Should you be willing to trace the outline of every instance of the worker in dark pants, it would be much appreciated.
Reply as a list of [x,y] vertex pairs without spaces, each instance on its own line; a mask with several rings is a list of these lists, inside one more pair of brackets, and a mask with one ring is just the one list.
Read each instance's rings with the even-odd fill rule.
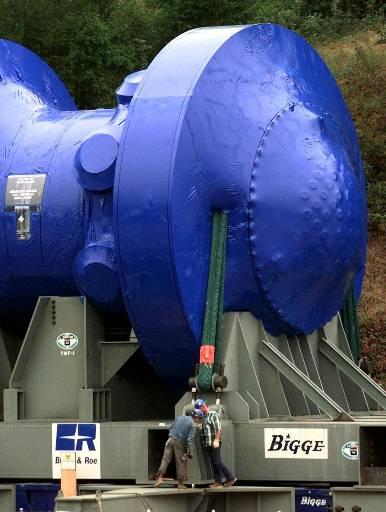
[[230,487],[236,482],[236,478],[223,462],[221,456],[221,423],[219,415],[216,411],[210,411],[206,402],[202,398],[195,401],[195,410],[203,413],[201,432],[202,441],[209,458],[211,465],[215,482],[208,487],[215,488],[224,486],[226,487]]
[[178,482],[177,489],[184,489],[188,488],[182,482],[187,479],[187,458],[191,459],[193,457],[195,433],[196,426],[194,418],[198,416],[203,416],[200,411],[194,411],[191,415],[177,417],[170,427],[168,440],[165,445],[163,457],[157,473],[157,477],[155,487],[159,487],[163,483],[163,478],[174,455],[176,464],[177,482]]

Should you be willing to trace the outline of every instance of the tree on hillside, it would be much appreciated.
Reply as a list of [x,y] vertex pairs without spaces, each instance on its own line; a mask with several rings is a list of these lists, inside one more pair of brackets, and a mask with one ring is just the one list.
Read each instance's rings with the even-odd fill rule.
[[159,41],[157,22],[158,11],[145,0],[69,0],[65,1],[41,0],[0,0],[0,37],[17,41],[37,53],[51,65],[69,88],[78,106],[84,108],[113,105],[115,90],[127,74],[147,66],[159,47]]

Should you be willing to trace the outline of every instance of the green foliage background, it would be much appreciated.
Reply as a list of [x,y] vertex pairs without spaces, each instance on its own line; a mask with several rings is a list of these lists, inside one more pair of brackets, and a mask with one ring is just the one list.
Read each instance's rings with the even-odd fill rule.
[[280,23],[299,32],[320,49],[334,73],[347,100],[359,133],[367,177],[370,227],[384,229],[386,224],[386,183],[385,160],[386,153],[385,86],[385,53],[368,48],[356,48],[348,56],[323,54],[323,45],[327,42],[341,39],[359,31],[372,30],[377,34],[379,44],[385,49],[384,1],[380,0],[124,0],[0,0],[0,38],[15,40],[31,49],[49,62],[66,84],[80,108],[108,107],[115,104],[114,92],[125,76],[134,71],[145,68],[161,48],[171,39],[182,32],[200,26],[270,22]]

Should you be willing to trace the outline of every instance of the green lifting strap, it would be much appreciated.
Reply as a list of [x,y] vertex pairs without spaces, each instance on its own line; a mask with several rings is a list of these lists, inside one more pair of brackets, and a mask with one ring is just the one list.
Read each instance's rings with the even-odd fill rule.
[[355,298],[354,287],[352,283],[346,296],[343,306],[341,310],[341,316],[344,329],[352,352],[353,357],[355,362],[358,363],[361,355],[361,347],[359,333],[357,311],[357,306]]
[[205,312],[201,343],[199,373],[198,374],[198,387],[201,392],[212,391],[212,377],[214,373],[218,372],[219,366],[219,349],[221,326],[223,311],[224,282],[225,278],[225,262],[227,230],[227,215],[223,212],[215,212],[213,215],[211,253]]

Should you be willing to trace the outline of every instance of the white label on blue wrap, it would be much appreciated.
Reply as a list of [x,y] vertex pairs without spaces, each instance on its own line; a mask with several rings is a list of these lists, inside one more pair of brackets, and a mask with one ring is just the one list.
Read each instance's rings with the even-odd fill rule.
[[6,211],[13,211],[16,206],[29,206],[33,212],[40,209],[43,195],[46,178],[46,174],[23,174],[18,175],[8,175],[5,198],[5,207]]

